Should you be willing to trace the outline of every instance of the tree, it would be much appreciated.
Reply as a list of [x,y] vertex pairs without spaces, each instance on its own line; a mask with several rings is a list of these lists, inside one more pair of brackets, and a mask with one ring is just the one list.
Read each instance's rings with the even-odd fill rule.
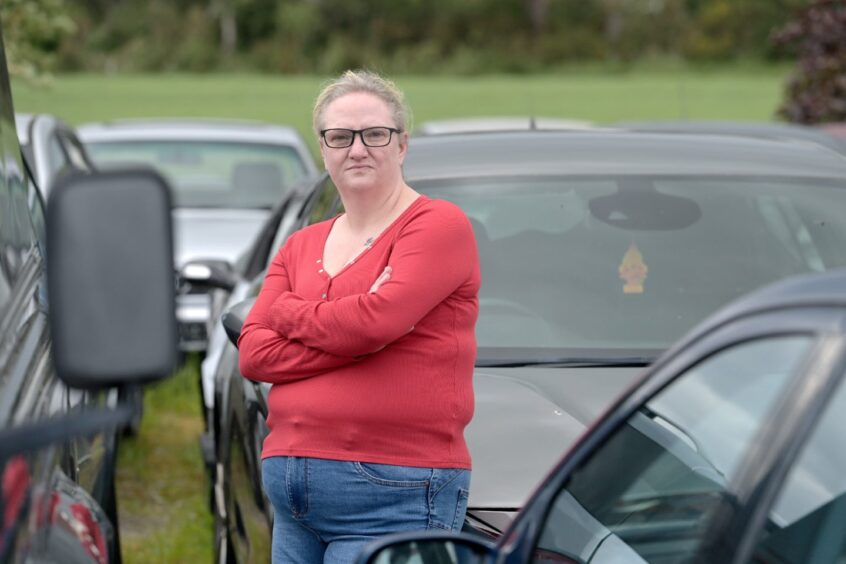
[[2,19],[5,36],[6,51],[10,74],[32,80],[42,78],[52,69],[56,51],[62,38],[74,32],[76,26],[66,12],[63,0],[1,0],[0,5],[0,19]]
[[780,46],[796,46],[798,57],[797,64],[786,86],[785,99],[778,111],[779,115],[789,121],[810,124],[838,121],[846,121],[846,0],[811,0],[810,5],[803,10],[791,21],[773,36],[773,41]]

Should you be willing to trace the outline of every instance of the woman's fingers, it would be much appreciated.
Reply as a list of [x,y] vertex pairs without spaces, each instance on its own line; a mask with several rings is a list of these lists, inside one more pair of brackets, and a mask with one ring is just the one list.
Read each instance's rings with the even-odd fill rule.
[[370,288],[369,293],[375,293],[379,288],[383,284],[389,280],[392,270],[391,266],[386,266],[383,271]]

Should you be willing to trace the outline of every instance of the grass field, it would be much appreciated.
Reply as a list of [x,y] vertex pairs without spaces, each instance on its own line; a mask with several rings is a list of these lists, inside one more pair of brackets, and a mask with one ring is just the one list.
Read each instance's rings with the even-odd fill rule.
[[[700,70],[664,68],[622,72],[602,72],[596,69],[564,71],[555,74],[515,76],[443,77],[398,76],[394,79],[406,93],[416,122],[460,116],[513,115],[531,115],[582,119],[601,123],[627,119],[720,119],[771,120],[782,96],[783,83],[789,72],[785,66],[733,66]],[[18,81],[13,86],[17,111],[56,113],[72,124],[119,118],[163,116],[242,118],[290,124],[305,134],[310,131],[311,104],[325,77],[252,75],[89,75],[59,75],[46,85],[39,86]]]

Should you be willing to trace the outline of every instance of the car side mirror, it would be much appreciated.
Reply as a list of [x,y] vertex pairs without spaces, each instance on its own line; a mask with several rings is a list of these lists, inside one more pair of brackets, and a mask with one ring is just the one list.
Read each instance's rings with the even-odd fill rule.
[[53,188],[47,208],[47,286],[56,373],[65,383],[74,388],[93,389],[158,380],[172,373],[176,365],[178,336],[175,315],[175,290],[170,190],[165,180],[152,169],[124,169],[85,175],[79,174],[62,177]]
[[219,288],[227,291],[231,291],[237,282],[234,270],[231,264],[224,260],[206,259],[189,261],[181,267],[179,271],[180,281],[187,282],[194,286],[215,288]]
[[492,564],[497,554],[496,548],[490,543],[479,537],[466,534],[436,532],[432,533],[417,532],[392,535],[370,544],[359,556],[355,564],[389,564],[395,562],[413,562],[421,564]]
[[237,343],[240,336],[244,321],[247,315],[252,308],[256,298],[250,298],[234,305],[224,312],[221,318],[221,322],[230,341],[237,347]]

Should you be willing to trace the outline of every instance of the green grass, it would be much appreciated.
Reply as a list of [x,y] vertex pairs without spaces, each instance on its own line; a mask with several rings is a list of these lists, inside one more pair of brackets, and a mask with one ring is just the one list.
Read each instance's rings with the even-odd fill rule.
[[198,440],[202,427],[198,380],[199,360],[193,355],[174,376],[145,390],[144,415],[138,437],[122,439],[119,450],[116,484],[123,560],[126,564],[211,562],[213,549],[213,519],[208,506],[208,480],[202,461]]
[[[682,65],[615,71],[594,67],[576,68],[543,75],[443,76],[398,76],[394,78],[407,95],[416,122],[460,116],[513,115],[532,115],[582,119],[601,123],[627,119],[720,119],[771,120],[780,101],[788,66],[736,65],[694,69]],[[173,116],[243,118],[290,124],[298,128],[316,149],[310,130],[311,105],[325,77],[301,76],[212,74],[114,75],[58,75],[49,84],[39,86],[18,81],[12,83],[17,111],[43,111],[58,114],[72,124],[127,117]]]

